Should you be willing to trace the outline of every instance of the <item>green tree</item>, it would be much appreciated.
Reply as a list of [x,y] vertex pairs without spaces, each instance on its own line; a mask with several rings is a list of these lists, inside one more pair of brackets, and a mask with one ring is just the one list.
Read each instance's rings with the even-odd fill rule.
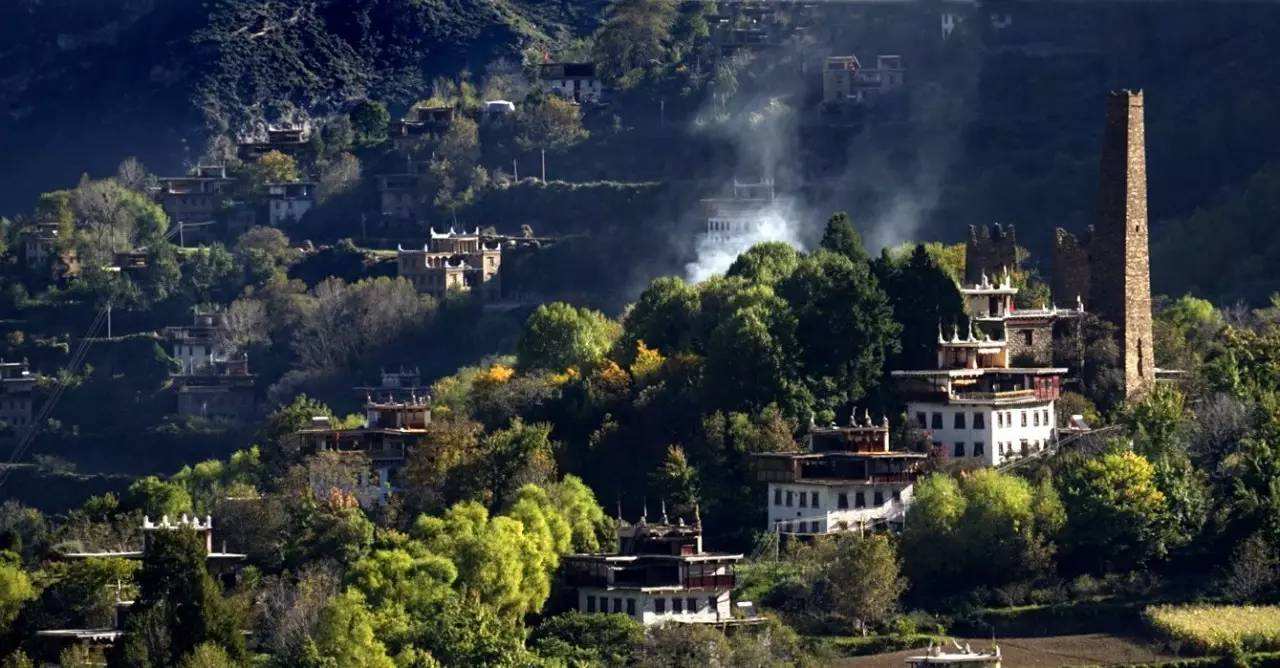
[[349,114],[351,124],[360,142],[367,144],[375,144],[385,140],[387,136],[390,117],[384,103],[368,100],[361,100],[355,104]]
[[804,260],[792,275],[780,284],[779,293],[789,304],[795,327],[800,380],[814,398],[818,409],[844,414],[877,387],[882,377],[887,357],[899,351],[898,337],[902,327],[894,320],[892,308],[865,261],[856,262],[842,255],[821,251]]
[[1136,567],[1165,554],[1166,542],[1162,529],[1167,525],[1168,502],[1156,485],[1155,469],[1147,459],[1128,449],[1114,447],[1110,451],[1093,458],[1079,457],[1064,467],[1057,477],[1057,484],[1068,516],[1062,548],[1069,559],[1087,568],[1095,569]]
[[546,369],[555,371],[592,366],[601,360],[620,334],[620,327],[598,311],[577,307],[561,302],[540,305],[526,322],[517,345],[517,359],[521,369]]
[[728,270],[725,276],[739,276],[753,283],[773,286],[794,273],[801,261],[799,253],[789,244],[782,242],[764,242],[754,246],[738,256]]
[[868,259],[861,237],[845,212],[838,212],[828,219],[820,243],[820,247],[825,250],[842,255],[856,263],[865,263]]
[[608,10],[603,24],[595,36],[596,60],[606,76],[618,78],[636,68],[645,66],[652,60],[662,61],[666,55],[677,13],[677,3],[672,0],[615,0]]
[[179,668],[236,668],[239,664],[232,659],[225,649],[214,643],[202,643],[183,658]]
[[181,485],[161,480],[155,476],[148,476],[132,483],[126,492],[124,498],[124,507],[141,510],[147,515],[157,520],[165,516],[175,519],[180,515],[193,512],[191,497]]
[[553,94],[533,96],[523,104],[516,117],[517,128],[516,143],[523,151],[541,149],[554,152],[562,151],[580,142],[588,137],[590,133],[582,126],[582,116],[580,107]]
[[895,318],[901,325],[902,351],[891,364],[892,368],[918,369],[932,367],[936,360],[937,334],[939,328],[965,322],[963,304],[956,283],[936,262],[923,245],[917,245],[903,262],[894,261],[886,252],[875,262],[874,271],[890,302]]
[[542,657],[576,666],[613,666],[630,665],[634,649],[644,640],[644,628],[638,622],[624,615],[591,615],[572,611],[546,619],[533,630],[529,639],[529,645]]
[[249,178],[252,191],[260,194],[264,193],[267,184],[293,182],[299,180],[300,176],[296,160],[291,156],[276,150],[267,152],[258,158],[249,168]]
[[828,595],[834,603],[835,611],[852,621],[856,630],[865,635],[868,627],[883,622],[896,612],[898,600],[906,587],[906,580],[901,577],[897,554],[893,540],[885,534],[872,534],[867,536],[841,536],[837,541],[834,559],[827,563],[824,576],[831,588]]
[[700,294],[696,288],[675,277],[664,277],[653,280],[624,317],[623,350],[635,351],[639,340],[668,355],[692,349],[695,344],[694,339],[700,308]]
[[138,577],[140,596],[126,624],[126,640],[112,649],[116,662],[129,666],[173,666],[200,645],[209,642],[220,645],[235,659],[243,658],[242,617],[221,594],[206,567],[206,557],[202,539],[196,532],[187,530],[153,532]]
[[353,592],[348,592],[331,600],[321,612],[312,637],[313,641],[305,650],[308,655],[304,660],[304,665],[317,668],[337,668],[349,666],[353,668],[393,668],[397,665],[387,654],[386,648],[375,635],[376,621],[373,614],[365,607],[363,597]]
[[18,555],[8,551],[0,552],[0,634],[7,634],[11,624],[24,604],[37,596],[37,591],[30,578],[22,568]]

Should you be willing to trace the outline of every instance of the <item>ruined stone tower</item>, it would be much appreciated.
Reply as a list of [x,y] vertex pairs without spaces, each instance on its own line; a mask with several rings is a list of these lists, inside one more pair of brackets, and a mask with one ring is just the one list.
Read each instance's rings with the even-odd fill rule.
[[979,283],[983,274],[989,277],[1000,276],[1006,269],[1012,271],[1017,268],[1017,254],[1015,230],[1013,225],[1003,226],[998,223],[992,226],[970,226],[965,251],[965,284],[970,285]]
[[1143,92],[1125,90],[1108,93],[1106,105],[1106,124],[1102,146],[1099,216],[1090,245],[1091,267],[1089,309],[1117,326],[1125,397],[1132,397],[1150,387],[1155,379],[1149,262]]
[[1051,292],[1053,301],[1057,305],[1068,307],[1076,306],[1078,299],[1087,306],[1090,296],[1090,259],[1089,250],[1094,228],[1090,226],[1086,232],[1078,237],[1062,228],[1055,229],[1051,260],[1052,260]]

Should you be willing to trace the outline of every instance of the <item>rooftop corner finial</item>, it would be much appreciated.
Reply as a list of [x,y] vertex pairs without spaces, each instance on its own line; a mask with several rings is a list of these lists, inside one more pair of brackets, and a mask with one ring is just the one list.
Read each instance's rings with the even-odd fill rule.
[[969,317],[968,322],[968,341],[974,341],[976,340],[973,327],[973,319]]
[[661,509],[661,520],[663,524],[668,524],[669,522],[667,511],[664,498],[660,501]]
[[865,426],[873,426],[870,413],[869,408],[864,408],[864,416]]
[[953,321],[953,331],[951,341],[954,343],[958,343],[960,340],[958,332],[958,323]]
[[1082,298],[1078,293],[1076,297],[1077,310],[1080,312],[1084,312],[1084,307],[1083,303]]
[[889,419],[886,412],[886,414],[882,416],[881,426],[885,429],[889,429],[890,425]]
[[852,427],[857,426],[856,413],[856,406],[851,409],[849,420],[849,425]]
[[943,331],[943,327],[940,318],[938,321],[938,343],[945,343],[945,336]]
[[641,522],[647,522],[647,496],[642,499],[642,509]]

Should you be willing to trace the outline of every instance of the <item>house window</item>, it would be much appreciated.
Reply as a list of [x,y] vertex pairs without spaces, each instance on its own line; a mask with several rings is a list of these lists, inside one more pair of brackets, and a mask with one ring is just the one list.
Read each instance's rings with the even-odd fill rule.
[[884,496],[882,491],[876,490],[874,493],[874,505],[878,507],[884,505]]
[[793,504],[793,492],[788,490],[785,494],[785,505],[790,508]]
[[924,429],[928,427],[927,416],[925,412],[918,412],[916,416],[918,423],[920,428]]
[[839,493],[837,499],[837,505],[838,509],[848,509],[848,497],[847,493]]
[[901,502],[901,489],[894,489],[892,494],[894,501]]
[[697,612],[697,603],[695,598],[690,597],[686,599],[686,607],[687,611],[691,614]]
[[973,429],[985,429],[985,417],[984,413],[980,412],[975,412],[973,415]]
[[714,612],[718,612],[718,602],[717,597],[711,596],[707,598],[708,607],[710,611]]
[[965,446],[964,442],[956,442],[954,445],[954,449],[953,456],[957,457],[961,457],[965,456]]
[[592,613],[596,612],[596,596],[586,596],[587,613]]
[[1038,427],[1040,424],[1040,412],[1033,412],[1033,425]]
[[975,457],[980,457],[984,455],[984,443],[981,441],[976,441],[973,445],[973,450],[972,455]]
[[799,499],[799,507],[804,508],[808,506],[807,502],[808,496],[804,491],[798,493]]
[[654,601],[654,609],[656,614],[665,614],[666,610],[666,600],[663,598],[655,598]]
[[855,508],[864,508],[866,504],[865,503],[865,493],[861,491],[857,491],[855,495]]
[[1020,411],[1021,419],[1021,427],[1027,427],[1027,411]]
[[816,508],[820,508],[819,497],[819,493],[815,491],[811,493],[811,507]]
[[932,429],[943,429],[943,420],[941,412],[933,412],[932,415]]
[[782,491],[779,489],[774,489],[774,498],[773,503],[776,507],[782,505]]
[[957,411],[954,416],[954,421],[953,425],[955,429],[965,429],[965,416],[966,414],[962,411]]
[[1042,421],[1045,426],[1049,426],[1051,423],[1049,415],[1049,411],[1047,408],[1042,410],[1043,417],[1043,421]]
[[676,597],[672,598],[672,610],[673,614],[683,614],[683,599]]
[[622,613],[622,598],[613,598],[613,613]]
[[1029,329],[1020,331],[1023,340],[1023,344],[1027,346],[1031,346],[1033,342],[1033,331]]
[[636,616],[636,602],[634,598],[627,598],[626,601],[626,614],[630,616]]

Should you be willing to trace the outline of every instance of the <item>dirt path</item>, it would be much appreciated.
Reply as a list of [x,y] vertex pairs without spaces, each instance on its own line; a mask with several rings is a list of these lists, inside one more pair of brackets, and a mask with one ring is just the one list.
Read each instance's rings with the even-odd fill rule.
[[[1109,634],[1088,634],[1022,638],[1007,638],[997,641],[1002,652],[1004,668],[1076,666],[1085,665],[1108,665],[1159,661],[1174,657],[1161,648],[1135,639]],[[833,665],[851,668],[904,668],[904,661],[907,656],[919,654],[919,649],[844,659]],[[985,650],[990,647],[990,639],[956,639],[960,643],[969,642],[975,650]]]

